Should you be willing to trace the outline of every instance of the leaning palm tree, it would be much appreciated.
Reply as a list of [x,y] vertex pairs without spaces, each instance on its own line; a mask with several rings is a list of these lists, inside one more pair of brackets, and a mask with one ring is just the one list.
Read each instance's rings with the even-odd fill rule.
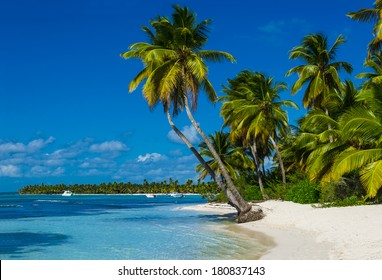
[[382,50],[382,0],[375,0],[373,8],[363,8],[356,12],[350,12],[346,15],[355,20],[363,22],[374,22],[373,34],[374,38],[368,45],[368,54],[369,58],[374,54]]
[[[173,6],[174,10],[171,19],[164,17],[159,17],[151,22],[152,31],[147,27],[142,28],[149,34],[150,43],[137,43],[130,46],[130,50],[121,55],[125,58],[139,58],[144,64],[144,68],[132,81],[129,86],[130,91],[135,90],[140,83],[144,81],[143,94],[150,107],[162,102],[170,122],[170,108],[175,115],[181,110],[186,109],[187,114],[196,130],[201,136],[216,160],[222,173],[224,181],[220,181],[211,169],[208,170],[210,174],[223,190],[238,212],[238,222],[244,222],[261,218],[261,214],[251,211],[252,208],[239,194],[223,163],[207,137],[193,117],[191,110],[196,110],[199,92],[202,88],[212,102],[216,100],[216,93],[207,77],[208,69],[205,61],[220,62],[225,60],[234,61],[233,56],[225,52],[212,50],[201,50],[207,41],[208,27],[210,20],[205,20],[196,24],[196,16],[186,7]],[[204,163],[202,158],[197,156],[198,160],[208,169],[208,165]]]
[[298,76],[298,80],[292,85],[292,95],[301,90],[304,85],[306,85],[306,87],[303,99],[303,106],[306,108],[317,108],[327,109],[322,106],[324,101],[328,96],[341,91],[342,85],[338,73],[342,69],[349,73],[352,73],[352,66],[346,62],[340,62],[334,61],[339,46],[346,41],[342,35],[338,36],[333,45],[329,48],[327,37],[319,33],[317,34],[310,34],[304,37],[301,46],[294,47],[290,52],[290,59],[299,59],[304,60],[305,64],[294,67],[285,74],[288,76],[297,72]]

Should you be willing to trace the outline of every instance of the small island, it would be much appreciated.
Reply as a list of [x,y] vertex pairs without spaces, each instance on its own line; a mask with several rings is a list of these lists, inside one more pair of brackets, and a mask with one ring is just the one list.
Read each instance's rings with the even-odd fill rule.
[[181,184],[176,180],[170,178],[169,181],[155,182],[149,182],[145,179],[142,184],[127,182],[112,182],[96,184],[76,184],[72,185],[62,184],[44,184],[28,185],[18,190],[19,194],[61,194],[65,191],[70,191],[75,194],[160,194],[169,194],[174,192],[194,194],[200,194],[206,197],[210,197],[218,192],[218,186],[212,182],[199,182],[195,183],[191,180],[189,180],[183,184]]

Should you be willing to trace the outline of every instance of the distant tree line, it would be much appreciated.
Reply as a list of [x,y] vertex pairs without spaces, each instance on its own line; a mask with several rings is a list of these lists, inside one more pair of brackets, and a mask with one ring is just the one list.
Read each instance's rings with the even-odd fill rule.
[[142,184],[127,182],[114,182],[95,184],[73,184],[75,185],[57,184],[53,185],[45,184],[28,185],[19,190],[19,194],[61,194],[65,191],[68,190],[76,194],[123,194],[158,193],[165,193],[178,192],[185,193],[200,194],[208,197],[218,192],[218,186],[212,182],[199,182],[195,183],[191,180],[186,181],[184,184],[180,184],[177,179],[176,181],[171,178],[167,181],[165,180],[161,182],[149,182],[145,179]]

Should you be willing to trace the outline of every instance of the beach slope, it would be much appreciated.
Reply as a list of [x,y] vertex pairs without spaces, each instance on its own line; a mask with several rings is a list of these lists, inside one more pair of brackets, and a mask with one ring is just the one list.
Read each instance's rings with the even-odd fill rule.
[[[258,204],[266,215],[262,220],[243,224],[237,224],[233,227],[235,231],[250,230],[263,233],[273,238],[276,246],[263,255],[261,259],[288,260],[310,260],[314,259],[331,260],[364,260],[373,259],[382,260],[382,205],[375,205],[332,208],[318,208],[311,205],[303,205],[290,202],[270,200]],[[205,205],[191,206],[191,209],[206,212],[211,212],[218,214],[234,213],[236,211],[227,205]]]

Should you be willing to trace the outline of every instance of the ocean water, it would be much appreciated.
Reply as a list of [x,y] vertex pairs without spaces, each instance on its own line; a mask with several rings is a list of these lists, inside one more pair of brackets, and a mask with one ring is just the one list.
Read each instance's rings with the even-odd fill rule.
[[182,198],[175,198],[168,196],[158,196],[154,198],[148,198],[143,195],[76,195],[69,197],[64,197],[60,195],[24,195],[4,193],[0,193],[0,259],[5,260],[23,259],[30,260],[131,260],[158,259],[158,260],[175,259],[187,260],[192,259],[245,259],[249,256],[260,255],[266,249],[259,238],[248,242],[248,238],[221,229],[235,222],[229,217],[221,217],[211,214],[200,213],[196,211],[179,210],[179,207],[206,202],[199,196],[186,196]]

